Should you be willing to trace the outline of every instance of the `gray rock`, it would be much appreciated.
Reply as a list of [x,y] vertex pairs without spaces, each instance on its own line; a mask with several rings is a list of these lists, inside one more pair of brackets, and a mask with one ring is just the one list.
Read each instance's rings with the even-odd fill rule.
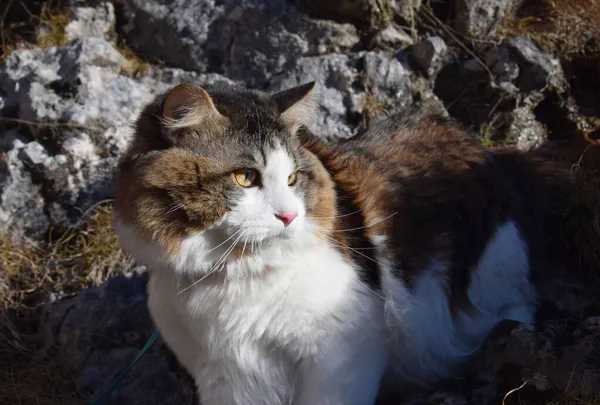
[[[491,71],[497,84],[507,93],[516,95],[518,89],[514,84],[520,73],[519,65],[510,49],[504,46],[491,48],[485,56],[485,63]],[[482,66],[477,62],[471,59],[470,63],[476,65],[471,68],[472,71],[482,71]]]
[[28,143],[28,138],[22,135],[17,128],[13,128],[13,129],[0,133],[0,153],[2,152],[6,153],[13,149],[13,148],[17,140],[19,145]]
[[496,138],[506,138],[521,149],[526,150],[540,146],[546,139],[546,132],[541,123],[537,122],[532,112],[551,92],[560,98],[567,88],[565,77],[559,61],[550,55],[544,53],[527,37],[520,36],[507,39],[497,46],[492,46],[483,56],[483,63],[474,59],[467,60],[458,67],[458,63],[444,67],[436,79],[436,92],[452,107],[450,113],[461,120],[476,127],[484,125],[496,115],[501,115],[507,119],[506,124],[502,127],[503,133],[496,134]]
[[115,48],[113,43],[101,38],[85,38],[77,39],[69,43],[67,47],[61,51],[61,61],[60,59],[61,68],[58,73],[63,81],[68,81],[71,79],[70,74],[76,74],[79,69],[83,66],[91,65],[96,67],[103,68],[115,73],[119,73],[129,63]]
[[515,140],[516,146],[519,150],[528,151],[537,148],[543,144],[546,140],[546,131],[541,123],[537,121],[535,116],[529,107],[518,107],[510,113],[512,119],[507,132],[507,138],[510,140]]
[[[40,235],[51,219],[56,229],[73,224],[81,213],[98,201],[112,197],[114,169],[118,158],[126,146],[132,134],[131,124],[141,109],[156,95],[183,81],[193,81],[202,84],[230,80],[215,74],[201,75],[174,69],[152,67],[146,76],[136,79],[123,75],[122,71],[127,62],[110,41],[95,37],[84,37],[73,40],[63,48],[29,49],[16,49],[0,68],[0,87],[13,117],[26,126],[37,141],[22,135],[17,136],[23,141],[18,147],[7,141],[2,141],[3,149],[9,152],[11,166],[2,196],[0,229],[22,230],[26,234]],[[22,211],[15,206],[18,200],[38,213],[47,213],[47,218],[43,219],[37,213],[25,218],[9,219]]]
[[[527,100],[531,103],[535,98],[539,102],[544,91],[549,90],[559,93],[564,92],[566,85],[565,77],[559,60],[543,52],[528,38],[524,36],[519,36],[506,39],[502,44],[489,48],[484,57],[484,61],[493,76],[494,81],[492,85],[502,90],[506,95],[519,100]],[[487,73],[479,61],[472,59],[464,62],[464,70],[478,74],[483,74]]]
[[383,49],[391,51],[398,51],[406,48],[414,44],[414,39],[401,28],[393,25],[389,25],[375,34],[370,42],[369,47]]
[[414,25],[414,21],[416,14],[419,10],[422,4],[422,0],[396,0],[391,3],[395,12],[400,16],[407,22],[412,25]]
[[448,52],[448,48],[442,38],[437,36],[432,36],[416,44],[412,48],[412,55],[415,61],[419,66],[420,69],[429,77],[435,76],[443,66],[447,60]]
[[5,92],[14,92],[20,89],[6,88],[6,83],[17,83],[22,79],[28,77],[35,77],[42,82],[47,83],[60,79],[58,72],[60,68],[60,52],[58,48],[54,47],[49,47],[44,49],[36,48],[30,49],[20,48],[12,52],[6,59],[2,67],[1,72],[4,77],[0,77]]
[[385,109],[386,113],[391,113],[396,110],[406,108],[410,106],[415,102],[414,97],[418,91],[415,83],[416,77],[413,71],[409,68],[407,63],[385,53],[371,52],[367,52],[364,56],[364,77],[367,84],[367,88],[378,101],[387,107]]
[[329,139],[350,137],[353,133],[353,125],[350,120],[351,114],[358,114],[360,109],[359,102],[360,96],[353,87],[359,79],[359,58],[338,54],[329,54],[329,55],[299,59],[295,67],[278,77],[274,78],[274,83],[269,91],[273,92],[278,91],[312,81],[317,81],[316,91],[321,108],[315,122],[309,125],[309,129],[317,135]]
[[530,38],[523,36],[518,36],[505,40],[505,44],[516,54],[521,71],[516,84],[521,91],[528,92],[545,89],[547,86],[551,86],[553,90],[560,92],[564,91],[566,83],[561,65],[559,60],[541,51]]
[[[56,347],[64,358],[70,359],[72,366],[78,370],[75,386],[78,393],[88,393],[95,397],[108,387],[114,378],[129,366],[154,329],[147,307],[147,297],[145,289],[147,274],[139,276],[117,276],[97,287],[81,292],[78,296],[49,304],[45,307],[45,320],[42,326],[48,347]],[[161,403],[193,404],[195,393],[193,383],[168,349],[159,338],[110,398],[110,404],[136,404]]]
[[317,18],[329,18],[345,22],[349,22],[368,30],[375,30],[387,26],[390,20],[390,16],[394,6],[394,2],[389,0],[378,1],[364,0],[331,0],[327,1],[309,0],[295,0],[295,3],[304,11]]
[[171,66],[203,72],[210,71],[221,72],[234,79],[240,79],[250,86],[263,88],[271,76],[291,68],[298,58],[348,50],[359,42],[354,26],[323,20],[312,20],[288,3],[277,0],[246,0],[234,3],[220,0],[177,0],[172,2],[132,0],[121,0],[126,23],[122,28],[132,49],[145,57],[166,62]]
[[331,140],[351,137],[368,121],[412,106],[420,99],[436,98],[427,87],[427,83],[418,80],[415,73],[409,68],[407,61],[386,53],[372,51],[348,55],[333,54],[317,57],[301,58],[293,69],[280,76],[275,77],[270,91],[277,91],[314,80],[318,83],[317,90],[318,100],[321,108],[315,122],[308,126],[309,130],[322,137]]
[[48,219],[45,214],[44,209],[45,203],[40,185],[35,184],[19,155],[25,144],[15,139],[11,149],[5,155],[0,168],[1,175],[0,180],[0,229],[4,230],[17,240],[24,236],[34,238],[40,237],[49,225]]
[[70,40],[87,37],[92,38],[114,39],[116,19],[114,7],[112,3],[108,2],[101,2],[93,7],[77,7],[73,9],[71,19],[65,28],[66,39]]
[[505,16],[507,11],[513,7],[519,2],[516,0],[455,0],[453,5],[455,13],[454,27],[462,34],[476,37],[480,37],[491,34]]

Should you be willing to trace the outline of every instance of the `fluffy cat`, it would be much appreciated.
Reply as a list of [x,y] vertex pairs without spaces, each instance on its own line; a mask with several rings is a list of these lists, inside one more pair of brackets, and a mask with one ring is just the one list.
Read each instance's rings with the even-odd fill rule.
[[413,387],[426,387],[453,374],[502,319],[533,322],[538,300],[536,281],[549,268],[550,220],[544,178],[544,167],[516,152],[488,152],[449,120],[414,116],[390,116],[357,137],[333,144],[323,142],[303,128],[314,115],[313,82],[272,95],[224,85],[202,88],[193,84],[181,84],[146,107],[136,123],[135,136],[117,171],[116,226],[123,247],[150,268],[149,309],[164,340],[196,381],[202,405],[306,405],[325,404],[366,405]]

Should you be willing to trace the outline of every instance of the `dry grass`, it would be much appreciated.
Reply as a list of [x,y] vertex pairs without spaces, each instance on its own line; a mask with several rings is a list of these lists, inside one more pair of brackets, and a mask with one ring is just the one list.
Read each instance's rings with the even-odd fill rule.
[[559,55],[564,59],[574,54],[590,54],[600,52],[600,0],[523,0],[519,6],[509,12],[498,34],[502,35],[529,34],[543,50]]
[[68,359],[62,358],[50,350],[42,355],[41,348],[46,344],[38,329],[38,312],[40,304],[47,301],[51,293],[62,297],[76,294],[83,289],[98,285],[108,278],[131,267],[132,259],[120,249],[117,237],[113,230],[111,205],[102,203],[88,211],[83,217],[81,226],[70,229],[57,239],[48,241],[43,247],[31,245],[16,245],[6,236],[0,237],[0,353],[3,365],[0,369],[0,404],[79,404],[83,401],[73,396],[74,370]]
[[[589,391],[583,378],[574,378],[572,374],[564,386],[556,386],[553,392],[552,398],[545,402],[545,405],[600,405],[600,395],[590,395]],[[504,395],[501,405],[509,405],[513,404],[530,403],[528,402],[521,402],[520,395],[520,390],[526,390],[531,386],[536,384],[530,384],[532,380],[526,380],[518,387],[513,388]]]
[[121,73],[126,76],[135,77],[141,74],[145,73],[149,66],[149,63],[145,60],[141,58],[131,50],[124,40],[121,40],[116,48],[119,53],[128,61],[128,65],[121,67]]
[[504,146],[505,142],[496,140],[499,129],[502,125],[500,117],[500,114],[494,114],[492,118],[488,121],[484,123],[480,126],[475,138],[477,140],[486,148],[494,148],[500,146]]
[[0,62],[3,62],[10,53],[19,46],[35,46],[39,47],[60,46],[64,45],[66,41],[66,27],[70,20],[70,13],[61,0],[51,0],[39,3],[16,0],[9,0],[0,5],[0,37],[1,49]]
[[370,82],[366,75],[363,79],[365,84],[365,91],[360,103],[360,108],[361,110],[359,120],[360,127],[367,128],[371,122],[376,119],[386,115],[391,111],[391,105],[379,96],[375,87]]
[[42,5],[40,16],[32,16],[39,21],[38,22],[36,40],[36,45],[43,48],[53,46],[59,47],[64,45],[67,39],[66,34],[66,27],[70,20],[71,15],[69,10],[49,2]]
[[581,382],[581,385],[577,387],[567,387],[562,391],[555,395],[546,405],[600,405],[600,395],[592,395],[586,394],[586,390],[583,382]]
[[372,121],[380,117],[384,116],[388,113],[389,105],[374,95],[370,93],[365,93],[361,105],[361,118],[362,124],[366,126]]
[[83,218],[84,226],[72,228],[55,240],[49,240],[44,248],[33,245],[23,246],[14,245],[8,237],[0,236],[0,286],[0,304],[5,308],[16,308],[28,307],[31,300],[35,306],[39,294],[57,293],[63,296],[76,293],[82,289],[97,285],[118,271],[119,266],[128,263],[130,259],[119,247],[118,240],[112,228],[112,207],[102,204],[88,211],[88,215]]

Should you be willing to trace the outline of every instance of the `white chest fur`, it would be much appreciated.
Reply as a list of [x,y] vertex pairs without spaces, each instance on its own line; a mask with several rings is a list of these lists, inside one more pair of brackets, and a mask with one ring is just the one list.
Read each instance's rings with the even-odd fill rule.
[[202,274],[196,276],[168,271],[158,271],[152,274],[149,286],[150,308],[154,319],[168,345],[195,378],[204,404],[283,404],[293,400],[295,404],[323,403],[370,404],[377,391],[379,377],[385,368],[386,361],[381,300],[361,282],[355,269],[331,245],[315,240],[308,241],[283,243],[255,257],[227,262],[228,269],[222,269],[222,273],[233,275],[226,277],[209,277],[189,288]]

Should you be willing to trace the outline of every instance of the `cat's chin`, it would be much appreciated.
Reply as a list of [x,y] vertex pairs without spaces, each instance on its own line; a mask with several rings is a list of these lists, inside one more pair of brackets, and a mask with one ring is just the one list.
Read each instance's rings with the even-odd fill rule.
[[260,240],[259,244],[263,247],[273,246],[279,243],[288,243],[299,239],[302,231],[296,230],[289,230],[287,229],[281,232],[266,236]]

